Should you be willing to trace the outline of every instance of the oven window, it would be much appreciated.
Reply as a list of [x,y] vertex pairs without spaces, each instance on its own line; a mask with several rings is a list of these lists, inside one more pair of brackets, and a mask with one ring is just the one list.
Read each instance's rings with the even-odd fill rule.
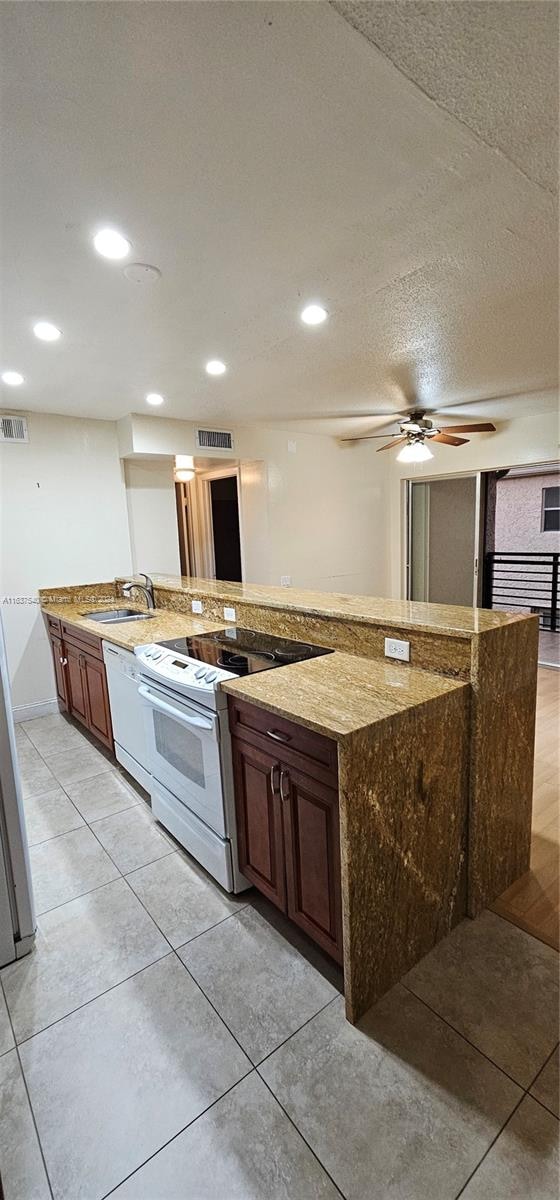
[[203,750],[202,741],[196,733],[157,710],[153,710],[155,743],[158,754],[170,765],[187,779],[202,789],[205,785]]

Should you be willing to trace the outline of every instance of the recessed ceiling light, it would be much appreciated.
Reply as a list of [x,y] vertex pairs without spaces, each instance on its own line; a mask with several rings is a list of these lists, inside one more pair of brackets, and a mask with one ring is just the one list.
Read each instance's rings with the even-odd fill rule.
[[206,363],[206,371],[209,375],[216,376],[223,375],[226,371],[226,365],[220,360],[211,360]]
[[41,340],[49,342],[58,340],[61,336],[61,330],[50,322],[42,320],[36,323],[33,327],[33,331],[36,337]]
[[161,406],[164,402],[164,397],[160,394],[151,392],[146,395],[146,402],[153,406]]
[[115,260],[122,259],[128,255],[131,249],[131,243],[120,233],[116,230],[111,228],[103,228],[94,236],[93,241],[94,246],[97,252],[104,257]]
[[302,311],[300,315],[301,319],[305,324],[313,326],[323,323],[328,318],[328,313],[321,305],[313,303],[306,306]]
[[22,374],[16,371],[8,370],[3,372],[1,376],[2,382],[10,386],[19,386],[24,382],[24,378]]

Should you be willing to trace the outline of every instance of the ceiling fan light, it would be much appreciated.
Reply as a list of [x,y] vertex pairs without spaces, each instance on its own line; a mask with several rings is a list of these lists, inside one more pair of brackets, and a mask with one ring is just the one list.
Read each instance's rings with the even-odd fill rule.
[[411,463],[427,461],[434,457],[427,445],[422,441],[413,441],[406,444],[400,451],[397,456],[398,461],[406,463]]

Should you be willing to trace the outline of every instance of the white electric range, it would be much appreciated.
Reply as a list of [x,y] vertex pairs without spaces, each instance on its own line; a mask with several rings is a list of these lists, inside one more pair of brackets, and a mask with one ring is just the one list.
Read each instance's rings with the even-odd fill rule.
[[239,892],[250,886],[238,867],[231,747],[226,694],[220,690],[222,681],[332,652],[323,648],[233,627],[213,633],[135,647],[140,670],[139,695],[143,703],[151,784],[152,811],[156,817],[228,892]]

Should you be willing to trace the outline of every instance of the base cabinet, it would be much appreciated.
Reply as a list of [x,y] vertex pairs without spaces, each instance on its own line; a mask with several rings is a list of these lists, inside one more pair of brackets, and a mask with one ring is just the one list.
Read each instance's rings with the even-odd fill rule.
[[282,815],[274,782],[274,776],[279,777],[279,769],[276,759],[234,737],[232,742],[238,840],[240,868],[249,880],[281,909],[286,910],[286,892],[284,838]]
[[85,688],[84,684],[83,655],[76,647],[69,643],[64,645],[64,654],[66,662],[66,667],[68,686],[68,708],[72,715],[88,727],[88,721]]
[[62,639],[51,632],[50,637],[51,647],[53,658],[58,703],[60,708],[68,710],[69,706],[68,699],[66,663],[65,660]]
[[327,951],[340,961],[342,957],[338,792],[291,768],[281,776],[280,789],[284,825],[287,898],[287,915]]
[[239,860],[242,872],[262,892],[338,962],[342,962],[342,931],[338,787],[332,758],[328,761],[318,753],[318,745],[309,745],[309,733],[296,726],[289,732],[289,722],[276,720],[270,731],[262,724],[262,710],[258,710],[260,728],[251,728],[250,706],[234,701],[230,705]]
[[77,628],[46,614],[45,621],[52,649],[59,706],[77,719],[109,749],[113,750],[113,738],[105,666],[103,661],[101,640]]

